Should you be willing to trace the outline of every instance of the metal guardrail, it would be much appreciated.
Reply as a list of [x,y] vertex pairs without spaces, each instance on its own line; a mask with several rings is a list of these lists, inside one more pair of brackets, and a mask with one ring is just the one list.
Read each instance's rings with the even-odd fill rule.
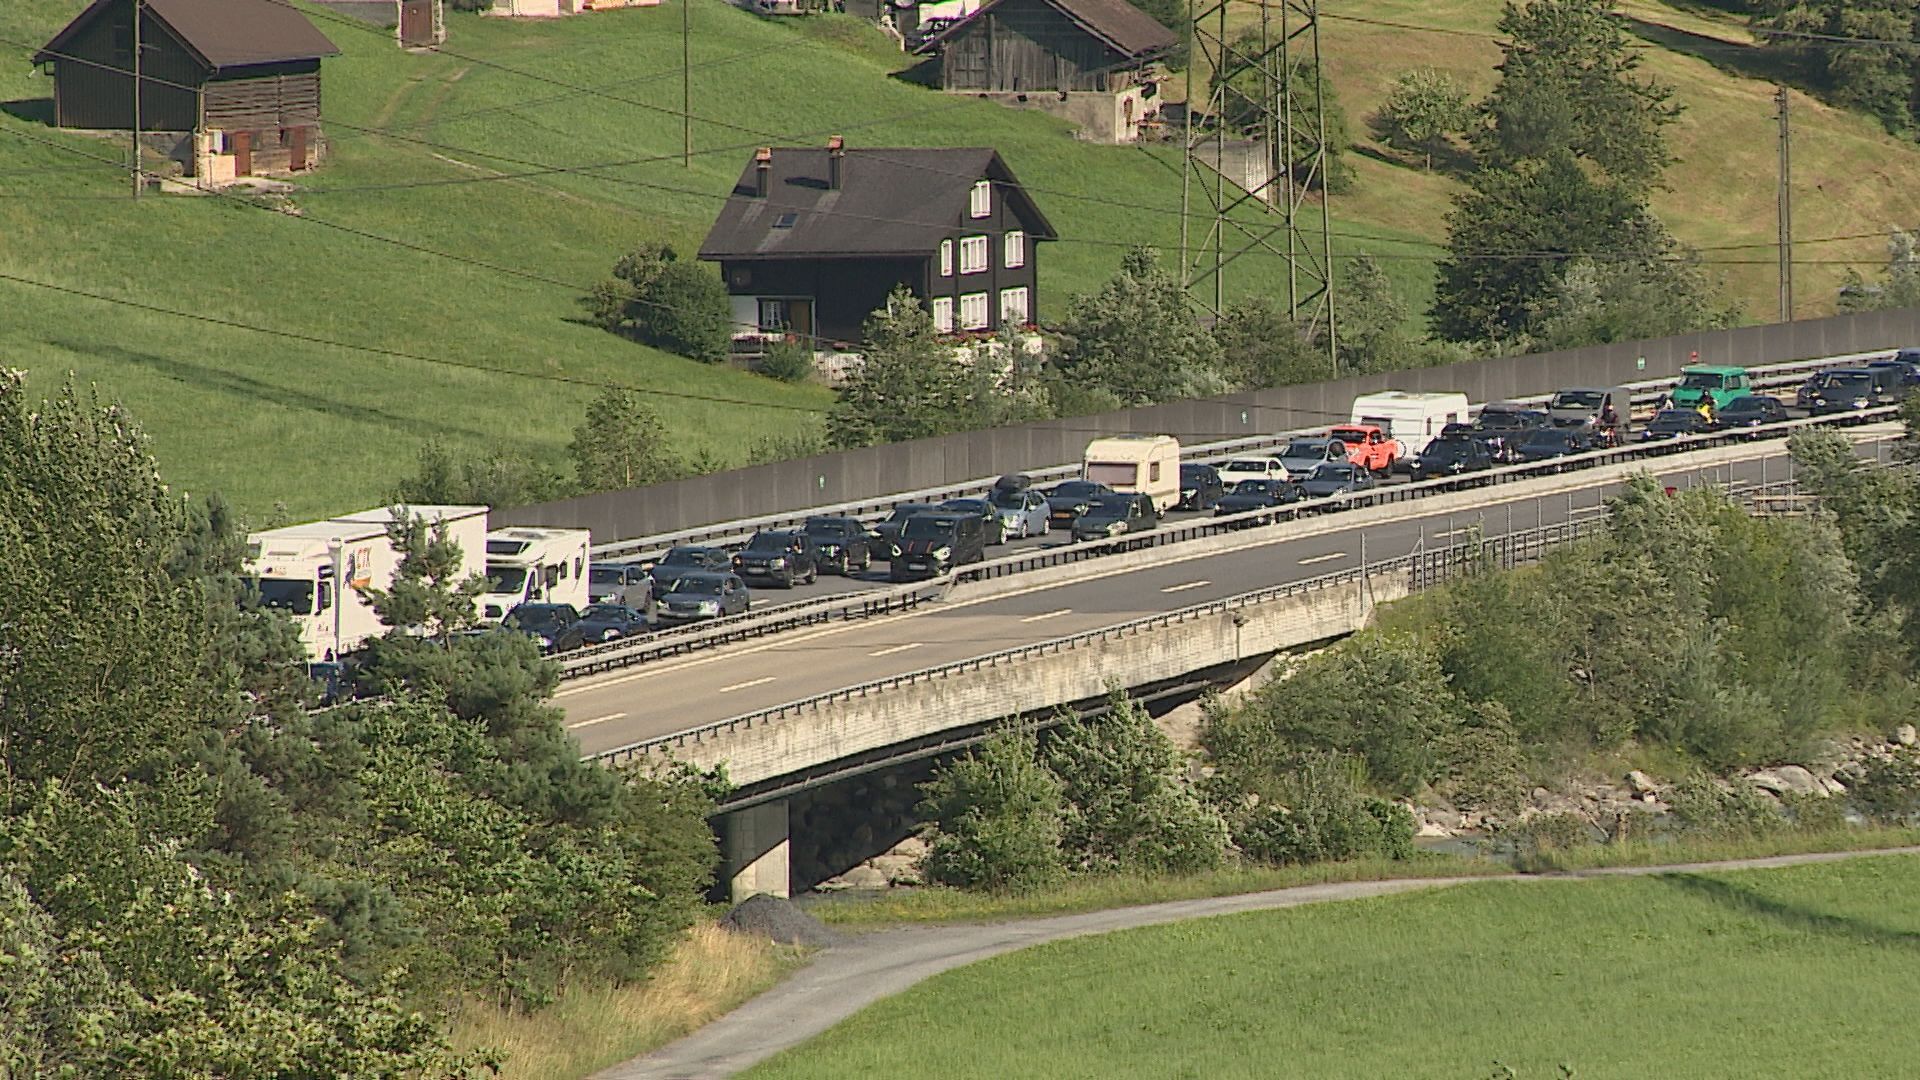
[[[810,516],[872,517],[885,514],[901,504],[936,503],[955,498],[978,497],[989,491],[996,477],[984,477],[966,482],[807,509],[741,519],[669,533],[608,542],[592,548],[595,559],[628,559],[659,553],[678,545],[730,546],[742,543],[758,530],[798,527]],[[1182,461],[1212,461],[1256,450],[1277,448],[1294,439],[1320,434],[1334,421],[1312,427],[1182,447]],[[1815,371],[1892,355],[1896,350],[1884,349],[1752,368],[1755,388],[1768,389],[1788,385]],[[1639,406],[1655,401],[1678,380],[1666,378],[1625,384]],[[1072,463],[1027,470],[1026,474],[1038,485],[1077,476],[1082,466]],[[1544,404],[1552,392],[1506,400],[1526,404]]]
[[837,620],[847,621],[911,609],[961,583],[991,580],[1123,553],[1173,546],[1216,535],[1296,520],[1315,514],[1406,501],[1473,488],[1496,486],[1582,469],[1653,458],[1717,446],[1786,437],[1803,428],[1861,423],[1898,414],[1898,408],[1890,406],[1853,413],[1789,421],[1764,428],[1703,434],[1583,452],[1542,462],[1527,463],[1313,499],[1282,506],[1193,520],[1132,535],[1033,550],[960,568],[922,583],[879,591],[842,594],[654,632],[645,637],[593,647],[560,659],[563,680]]

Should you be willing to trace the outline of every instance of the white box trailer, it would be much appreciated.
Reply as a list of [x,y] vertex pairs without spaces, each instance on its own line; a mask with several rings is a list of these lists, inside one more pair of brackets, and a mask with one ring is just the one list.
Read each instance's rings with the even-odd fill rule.
[[1116,492],[1135,492],[1149,495],[1159,513],[1164,514],[1178,503],[1180,496],[1180,448],[1177,439],[1166,435],[1129,434],[1093,439],[1084,453],[1082,479],[1105,484]]
[[[401,558],[386,534],[395,508],[379,508],[341,517],[249,534],[245,567],[263,605],[286,613],[294,622],[311,661],[334,660],[386,631],[364,590],[390,588]],[[402,514],[448,525],[449,536],[460,544],[465,565],[476,575],[483,569],[488,507],[417,505],[398,508]]]
[[482,619],[497,621],[518,604],[528,602],[560,603],[582,608],[588,606],[591,537],[590,530],[517,527],[496,530],[485,535],[487,587],[480,599]]
[[1432,439],[1438,436],[1448,423],[1469,423],[1470,404],[1464,392],[1411,392],[1390,390],[1356,397],[1353,403],[1350,423],[1377,425],[1403,445],[1403,459],[1409,460],[1418,456]]

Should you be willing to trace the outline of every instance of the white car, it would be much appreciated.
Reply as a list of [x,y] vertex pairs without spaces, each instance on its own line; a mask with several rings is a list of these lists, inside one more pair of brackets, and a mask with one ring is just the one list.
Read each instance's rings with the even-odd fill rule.
[[1283,481],[1288,478],[1286,468],[1278,457],[1256,457],[1230,460],[1219,465],[1217,470],[1226,491],[1232,491],[1239,482],[1247,480],[1272,480]]

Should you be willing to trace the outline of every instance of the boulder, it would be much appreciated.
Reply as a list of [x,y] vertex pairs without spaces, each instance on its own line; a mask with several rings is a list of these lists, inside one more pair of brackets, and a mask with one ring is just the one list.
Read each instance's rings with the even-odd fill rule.
[[883,889],[889,886],[889,882],[886,874],[873,866],[863,864],[852,868],[837,878],[844,887],[852,889]]
[[1632,770],[1626,774],[1625,781],[1630,791],[1645,800],[1647,796],[1658,794],[1658,786],[1649,775],[1639,770]]
[[1821,777],[1820,782],[1828,795],[1843,796],[1847,794],[1847,787],[1837,779],[1832,777]]
[[1426,821],[1421,823],[1415,835],[1420,838],[1447,838],[1454,835],[1449,829],[1433,821]]
[[734,931],[767,938],[781,944],[823,947],[834,943],[837,936],[812,916],[788,900],[758,893],[735,907],[721,921],[721,925]]
[[1809,770],[1797,765],[1785,765],[1753,773],[1748,778],[1750,783],[1775,795],[1795,794],[1806,795],[1827,795],[1827,790]]
[[1551,804],[1553,797],[1551,792],[1543,787],[1535,787],[1531,794],[1531,800],[1536,807],[1545,807]]
[[1902,724],[1895,730],[1894,741],[1901,745],[1910,747],[1920,743],[1920,734],[1913,724]]

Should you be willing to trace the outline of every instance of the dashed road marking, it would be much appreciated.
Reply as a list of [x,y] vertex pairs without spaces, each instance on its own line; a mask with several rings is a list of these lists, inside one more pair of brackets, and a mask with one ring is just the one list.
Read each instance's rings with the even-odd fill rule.
[[1054,611],[1021,618],[1017,621],[1023,623],[1031,623],[1050,619],[1071,613],[1071,608],[1062,608]]
[[1211,581],[1203,579],[1160,589],[1161,593],[1175,593],[1203,587],[1210,585]]
[[569,730],[573,730],[592,726],[626,717],[628,714],[624,712],[617,712],[590,719],[567,724],[564,726]]
[[1343,552],[1334,552],[1298,560],[1299,565],[1309,565],[1339,559],[1346,557],[1347,553]]
[[727,693],[761,685],[775,681],[775,677],[769,676],[719,687],[717,693]]
[[897,645],[867,653],[869,657],[881,657],[915,649],[922,647],[922,643],[915,642]]

